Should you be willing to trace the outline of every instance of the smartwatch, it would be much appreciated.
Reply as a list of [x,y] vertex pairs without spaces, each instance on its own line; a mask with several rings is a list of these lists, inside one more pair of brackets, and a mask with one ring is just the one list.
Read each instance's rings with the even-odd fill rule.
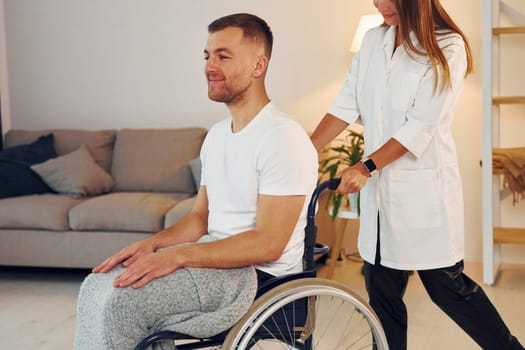
[[368,173],[370,177],[374,175],[377,171],[377,167],[373,160],[369,158],[365,158],[361,161]]

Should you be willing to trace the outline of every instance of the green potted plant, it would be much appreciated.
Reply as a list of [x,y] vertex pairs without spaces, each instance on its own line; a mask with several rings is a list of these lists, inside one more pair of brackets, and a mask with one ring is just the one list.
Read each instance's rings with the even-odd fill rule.
[[[347,128],[344,138],[339,138],[321,150],[320,155],[319,174],[318,183],[326,179],[335,177],[338,172],[347,167],[355,164],[362,159],[364,150],[364,139],[362,134]],[[330,191],[327,204],[331,206],[331,216],[334,220],[342,208],[350,208],[357,211],[357,215],[360,215],[359,197],[359,193],[355,194],[356,198],[355,208],[352,207],[348,196],[334,193],[336,192]]]

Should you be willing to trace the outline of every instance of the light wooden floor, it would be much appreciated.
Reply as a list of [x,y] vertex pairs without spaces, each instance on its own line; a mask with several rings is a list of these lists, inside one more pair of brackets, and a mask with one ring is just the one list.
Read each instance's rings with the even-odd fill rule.
[[[85,275],[85,271],[25,269],[13,269],[0,267],[0,349],[27,350],[31,349],[48,350],[67,350],[72,349],[76,317],[76,299],[80,283]],[[409,312],[409,349],[417,350],[450,349],[466,350],[479,349],[459,328],[431,303],[424,290],[418,277],[414,274],[410,279],[408,291],[405,299]],[[511,330],[518,338],[525,342],[525,265],[505,266],[495,286],[482,286],[496,306]],[[353,261],[338,262],[333,278],[346,284],[358,294],[366,298],[363,280],[360,271],[361,264]],[[481,264],[471,263],[465,268],[468,275],[477,281],[481,282]],[[326,272],[324,266],[319,272],[321,278]]]

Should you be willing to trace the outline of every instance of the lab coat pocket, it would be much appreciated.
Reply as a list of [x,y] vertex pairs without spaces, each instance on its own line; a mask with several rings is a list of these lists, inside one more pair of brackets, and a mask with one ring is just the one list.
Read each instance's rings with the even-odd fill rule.
[[390,220],[392,227],[407,230],[436,228],[440,226],[442,221],[441,192],[441,187],[437,171],[433,169],[391,169],[390,173],[389,190],[389,204]]
[[418,85],[419,80],[419,76],[415,73],[405,72],[399,72],[397,80],[400,83],[396,84],[392,84],[390,88],[390,96],[391,106],[392,110],[400,112],[406,112],[413,104]]

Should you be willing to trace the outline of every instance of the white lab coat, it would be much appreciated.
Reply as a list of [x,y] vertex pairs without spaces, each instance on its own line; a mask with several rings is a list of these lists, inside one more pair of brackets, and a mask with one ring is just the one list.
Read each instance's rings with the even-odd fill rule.
[[[455,146],[451,131],[453,112],[462,88],[467,65],[464,43],[458,34],[448,34],[439,41],[440,47],[445,47],[444,52],[450,68],[452,88],[434,95],[434,73],[427,57],[418,56],[413,60],[401,45],[394,51],[395,27],[384,26],[370,30],[365,37],[360,51],[355,57],[343,87],[328,112],[349,123],[360,121],[364,125],[365,155],[374,151],[393,137],[410,151],[369,179],[361,194],[361,213],[358,245],[361,256],[370,263],[374,263],[377,239],[377,219],[379,211],[380,225],[380,248],[381,264],[387,267],[404,270],[421,270],[450,266],[464,258],[464,228],[462,187]],[[417,43],[415,36],[411,34],[412,42]]]

